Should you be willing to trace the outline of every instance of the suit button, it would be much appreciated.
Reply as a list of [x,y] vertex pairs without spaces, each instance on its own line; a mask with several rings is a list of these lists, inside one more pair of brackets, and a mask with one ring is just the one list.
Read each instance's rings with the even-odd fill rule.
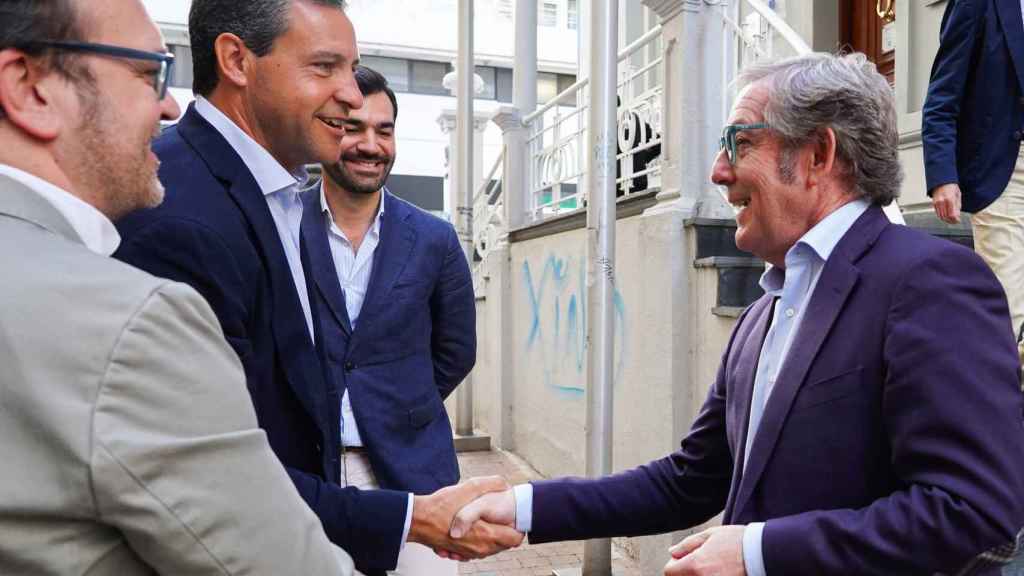
[[354,363],[350,361],[349,361],[344,364],[344,371],[349,372],[356,368],[355,367]]
[[316,443],[315,448],[315,449],[318,454],[322,452],[322,448],[320,443]]

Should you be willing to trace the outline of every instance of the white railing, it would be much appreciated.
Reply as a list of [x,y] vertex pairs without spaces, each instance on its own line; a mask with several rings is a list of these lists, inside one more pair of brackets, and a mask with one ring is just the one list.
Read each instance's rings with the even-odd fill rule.
[[[808,54],[813,50],[794,29],[767,4],[762,0],[743,0],[742,2],[724,3],[718,4],[723,23],[723,32],[726,37],[725,49],[723,53],[723,70],[726,81],[726,97],[722,99],[723,111],[727,118],[734,97],[733,82],[743,67],[756,62],[777,58],[774,41],[776,37],[782,39],[788,47],[789,52],[796,55]],[[743,11],[743,4],[749,9]]]
[[481,261],[486,260],[488,253],[494,246],[505,228],[505,218],[503,202],[502,169],[505,156],[505,148],[503,147],[490,170],[485,176],[474,196],[473,203],[473,242],[477,255]]
[[[528,183],[530,220],[537,221],[565,212],[581,208],[585,205],[587,193],[585,182],[588,156],[586,150],[588,101],[586,91],[588,80],[583,78],[523,119],[529,134],[527,142],[530,162]],[[620,51],[618,79],[618,144],[616,185],[620,196],[643,192],[660,187],[660,156],[662,125],[663,57],[660,51],[661,27],[657,26]]]

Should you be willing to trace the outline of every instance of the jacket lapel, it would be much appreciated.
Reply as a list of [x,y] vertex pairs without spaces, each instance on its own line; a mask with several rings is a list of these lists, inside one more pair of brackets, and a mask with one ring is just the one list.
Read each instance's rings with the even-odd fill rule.
[[335,320],[341,327],[346,336],[351,336],[351,325],[347,312],[344,293],[340,285],[329,244],[327,227],[320,202],[319,185],[305,193],[301,233],[306,246],[309,263],[307,277],[312,276],[312,280]]
[[1024,19],[1022,19],[1022,8],[1019,0],[995,0],[1006,43],[1009,49],[1016,72],[1019,86],[1024,95]]
[[[870,246],[888,223],[880,208],[872,206],[854,224],[841,240],[826,263],[780,372],[766,405],[750,451],[750,459],[746,464],[735,501],[735,512],[742,513],[772,454],[794,399],[803,383],[809,369],[858,280],[859,272],[854,264]],[[749,399],[747,411],[749,419]]]
[[411,214],[410,209],[401,202],[396,200],[385,188],[383,195],[384,211],[381,224],[380,240],[373,259],[373,268],[367,290],[367,294],[360,315],[360,321],[354,332],[356,337],[352,344],[353,351],[358,345],[359,326],[364,326],[364,319],[372,318],[382,306],[386,305],[391,290],[407,263],[416,239],[416,232],[407,221]]
[[265,198],[250,170],[219,132],[196,112],[192,103],[178,126],[179,133],[195,149],[214,175],[224,183],[228,193],[246,218],[270,282],[273,309],[272,326],[278,353],[278,361],[297,397],[311,416],[321,425],[322,404],[319,392],[325,389],[318,359],[310,338],[303,311],[278,232]]
[[734,414],[739,416],[735,421],[740,427],[734,435],[735,441],[733,446],[734,466],[728,501],[725,508],[724,518],[729,521],[738,487],[743,474],[745,446],[748,433],[751,403],[754,384],[760,352],[765,340],[774,308],[774,298],[765,294],[755,305],[749,315],[754,324],[746,340],[742,345],[735,372],[736,387],[731,391],[736,394],[738,404]]

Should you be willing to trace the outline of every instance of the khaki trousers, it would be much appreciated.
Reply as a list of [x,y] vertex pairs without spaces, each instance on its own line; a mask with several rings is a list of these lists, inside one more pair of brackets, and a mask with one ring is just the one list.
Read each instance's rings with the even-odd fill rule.
[[[458,562],[438,557],[431,549],[420,544],[407,542],[400,552],[396,569],[387,574],[395,576],[458,576]],[[371,469],[368,457],[365,453],[358,453],[345,451],[344,455],[341,473],[346,485],[366,489],[378,488],[379,486]]]
[[[975,250],[994,272],[1006,292],[1015,337],[1019,335],[1024,321],[1024,147],[1022,147],[1015,169],[1005,190],[995,202],[973,216],[971,220],[974,232]],[[1019,350],[1024,361],[1024,346]]]

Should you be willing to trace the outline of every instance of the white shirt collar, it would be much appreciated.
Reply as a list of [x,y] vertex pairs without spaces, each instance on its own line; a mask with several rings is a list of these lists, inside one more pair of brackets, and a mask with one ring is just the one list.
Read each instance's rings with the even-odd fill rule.
[[120,236],[113,224],[104,214],[91,205],[70,193],[34,175],[8,165],[0,164],[0,174],[16,180],[44,198],[66,219],[71,227],[78,235],[89,250],[104,256],[110,256],[120,244]]
[[[380,228],[381,218],[384,212],[385,197],[388,193],[386,188],[382,188],[378,210],[374,220],[369,230],[373,234],[378,235]],[[327,202],[323,180],[322,179],[319,188],[321,208],[324,213],[326,213],[333,226],[334,220],[333,214]]]
[[264,195],[268,195],[283,189],[301,185],[306,179],[306,172],[303,168],[294,174],[290,173],[264,148],[254,140],[214,105],[201,96],[196,96],[195,110],[221,134],[249,169]]

